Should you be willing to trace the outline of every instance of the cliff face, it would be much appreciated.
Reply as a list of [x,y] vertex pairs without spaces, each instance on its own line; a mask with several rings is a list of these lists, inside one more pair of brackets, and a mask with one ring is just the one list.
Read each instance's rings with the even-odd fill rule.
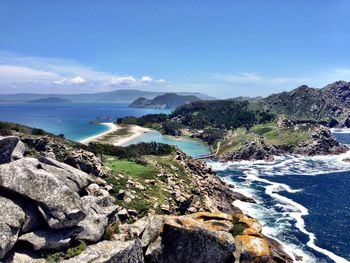
[[[255,201],[233,191],[233,187],[221,181],[204,163],[197,161],[178,151],[163,162],[151,156],[145,159],[158,173],[152,180],[143,174],[115,172],[104,167],[102,162],[92,153],[72,147],[69,143],[62,140],[58,141],[48,136],[7,136],[0,138],[0,231],[2,238],[0,242],[0,258],[5,262],[44,262],[43,254],[52,262],[227,262],[231,260],[237,262],[291,262],[290,257],[284,253],[280,246],[262,235],[260,224],[232,205],[233,201],[238,199],[248,202]],[[142,191],[144,198],[148,201],[155,199],[154,207],[150,207],[146,215],[142,214],[143,209],[135,205],[135,209],[129,209]],[[115,191],[121,186],[128,186],[127,191]],[[164,191],[166,198],[154,191]],[[114,178],[113,184],[107,182],[110,178]]]

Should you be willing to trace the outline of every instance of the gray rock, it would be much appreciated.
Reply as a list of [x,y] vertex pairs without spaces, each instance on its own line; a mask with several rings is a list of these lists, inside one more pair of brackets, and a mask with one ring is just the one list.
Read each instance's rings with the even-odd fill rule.
[[54,230],[48,229],[50,230],[40,230],[28,233],[20,236],[18,240],[27,242],[31,244],[35,250],[47,249],[60,250],[69,247],[71,242],[72,238],[77,230],[77,229]]
[[51,168],[49,172],[43,168],[44,165],[34,158],[25,158],[6,164],[0,165],[0,187],[35,201],[38,203],[39,210],[50,227],[55,229],[71,227],[76,225],[86,216],[82,209],[80,197],[76,191],[77,185],[73,190],[71,185],[62,180],[62,174],[66,174],[65,170],[57,167],[53,175]]
[[10,162],[19,159],[23,158],[23,156],[26,150],[25,145],[21,142],[19,138],[15,136],[11,136],[3,137],[0,136],[0,164],[2,164]]
[[149,224],[146,227],[142,235],[141,242],[142,247],[144,248],[157,239],[157,238],[163,230],[164,222],[165,220],[163,216],[154,215],[156,216],[152,217],[148,220]]
[[82,230],[77,236],[77,238],[88,241],[95,242],[99,241],[103,235],[108,224],[111,219],[113,218],[117,211],[118,206],[114,205],[112,197],[103,197],[87,196],[81,197],[83,209],[87,215],[78,225]]
[[37,253],[33,253],[33,251],[16,251],[2,260],[5,263],[48,263],[45,258],[40,257]]
[[257,140],[255,141],[247,141],[244,146],[240,149],[229,154],[224,156],[223,159],[224,161],[241,160],[260,160],[271,161],[274,159],[274,155],[277,155],[278,153],[277,149],[275,147],[267,145],[261,140]]
[[311,135],[311,139],[308,141],[298,146],[294,151],[295,154],[310,156],[321,155],[328,155],[339,154],[347,152],[349,149],[348,147],[339,143],[332,135],[329,129],[325,127],[320,127],[314,131]]
[[162,239],[160,236],[148,246],[146,251],[145,254],[145,261],[149,263],[154,263],[161,262],[163,259],[163,249],[164,249],[162,245]]
[[88,246],[86,250],[79,255],[71,259],[60,261],[63,263],[86,263],[90,262],[99,263],[139,263],[144,262],[144,260],[142,251],[139,240],[135,240],[126,242],[118,241],[103,241],[98,243],[94,245]]
[[228,232],[232,230],[232,215],[218,212],[211,213],[207,212],[197,213],[198,214],[179,216],[157,216],[149,218],[149,224],[146,228],[142,236],[141,244],[146,252],[145,255],[146,262],[155,263],[190,262],[198,263],[203,262],[215,263],[220,262],[234,262],[234,257],[233,253],[236,249],[234,238],[231,233]]
[[46,157],[42,156],[38,159],[41,164],[41,165],[45,170],[58,176],[59,179],[63,180],[68,184],[69,184],[72,189],[74,188],[77,192],[78,191],[87,186],[91,183],[94,182],[94,178],[90,175],[89,175],[82,171],[72,167],[71,166],[53,159]]
[[182,262],[200,263],[204,262],[209,263],[228,262],[233,261],[233,253],[235,250],[235,242],[231,234],[223,231],[213,231],[203,228],[189,227],[165,223],[162,235],[162,243],[161,241],[162,252],[157,247],[153,250],[157,257],[161,257],[155,262],[173,263]]
[[24,212],[21,207],[20,207],[14,202],[6,198],[0,196],[0,258],[3,258],[7,252],[11,250],[15,243],[16,243],[21,226],[25,220],[25,216]]
[[68,156],[64,159],[64,163],[68,164],[74,167],[87,173],[92,174],[96,176],[105,176],[105,173],[102,167],[102,163],[93,153],[83,150],[79,149],[81,150],[77,150],[70,152]]

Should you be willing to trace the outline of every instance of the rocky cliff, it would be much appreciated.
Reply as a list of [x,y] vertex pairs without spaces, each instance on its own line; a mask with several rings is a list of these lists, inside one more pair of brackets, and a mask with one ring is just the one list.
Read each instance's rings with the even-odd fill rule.
[[325,120],[333,118],[340,120],[347,118],[349,114],[350,100],[350,82],[338,81],[328,85],[321,89],[312,88],[305,85],[299,87],[289,92],[284,92],[272,95],[266,98],[261,100],[270,111],[280,114],[284,114],[297,119],[304,119]]
[[[128,178],[121,174],[117,175],[105,168],[101,160],[92,153],[74,148],[67,142],[54,140],[48,136],[8,136],[0,138],[0,232],[2,237],[0,241],[0,256],[3,262],[236,262],[291,262],[292,260],[283,250],[279,244],[261,234],[261,225],[232,205],[233,201],[238,199],[248,202],[254,201],[234,191],[233,187],[223,182],[202,162],[196,161],[177,150],[172,157],[173,164],[168,171],[160,164],[155,164],[160,172],[156,179],[136,181],[134,177]],[[131,195],[136,195],[140,192],[153,193],[148,191],[153,186],[158,186],[170,193],[160,209],[149,209],[146,215],[127,208],[127,197],[131,200]],[[105,181],[112,176],[118,186],[123,179],[129,187],[130,195],[125,192],[115,192],[115,186]],[[116,200],[121,194],[124,201]],[[186,177],[181,177],[179,169]]]
[[305,156],[328,155],[335,155],[347,152],[350,149],[345,145],[340,144],[330,132],[329,128],[318,125],[312,125],[307,128],[306,136],[301,136],[302,140],[295,140],[296,143],[285,142],[281,139],[285,133],[284,129],[293,130],[292,134],[286,133],[288,137],[297,137],[298,135],[303,133],[302,128],[306,129],[304,124],[298,125],[287,119],[284,119],[277,124],[280,126],[276,132],[277,136],[272,140],[268,141],[267,137],[261,136],[253,139],[247,140],[238,148],[221,155],[219,158],[224,161],[241,160],[258,160],[273,161],[274,156],[283,155],[300,155]]

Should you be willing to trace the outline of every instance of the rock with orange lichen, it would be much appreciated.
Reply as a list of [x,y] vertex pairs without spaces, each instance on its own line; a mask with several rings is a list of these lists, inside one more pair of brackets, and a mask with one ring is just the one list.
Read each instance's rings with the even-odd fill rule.
[[243,214],[236,214],[234,217],[240,222],[247,226],[247,228],[251,229],[251,231],[253,231],[257,233],[261,233],[262,229],[262,227],[260,223],[256,220],[255,219]]
[[141,238],[143,247],[147,248],[145,254],[146,262],[162,263],[183,262],[189,262],[193,263],[200,262],[224,262],[233,261],[233,253],[235,250],[235,240],[230,232],[233,228],[232,215],[216,212],[212,213],[206,212],[200,212],[195,214],[180,216],[154,216],[149,220],[150,224],[146,228]]
[[267,241],[263,238],[259,237],[244,235],[239,235],[235,237],[236,242],[241,244],[241,253],[245,254],[246,253],[250,255],[251,256],[259,258],[260,257],[269,257],[270,253],[269,245]]

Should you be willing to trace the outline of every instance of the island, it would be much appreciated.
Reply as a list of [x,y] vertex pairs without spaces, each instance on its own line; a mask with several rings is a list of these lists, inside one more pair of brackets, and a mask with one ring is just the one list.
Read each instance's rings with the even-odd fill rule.
[[160,95],[152,99],[148,99],[144,97],[140,97],[138,98],[129,105],[129,107],[136,108],[144,108],[165,109],[174,109],[185,104],[192,103],[190,102],[200,101],[201,99],[196,96],[192,95],[179,95],[175,93],[165,93],[167,94]]
[[70,100],[57,97],[48,97],[46,98],[36,99],[28,101],[30,103],[68,103],[72,102]]

